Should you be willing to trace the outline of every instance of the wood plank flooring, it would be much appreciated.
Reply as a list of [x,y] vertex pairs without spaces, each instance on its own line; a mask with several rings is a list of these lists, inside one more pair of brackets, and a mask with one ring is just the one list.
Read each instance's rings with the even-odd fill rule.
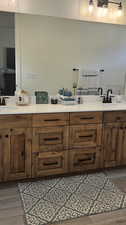
[[[26,225],[24,218],[24,214],[20,199],[19,192],[18,193],[17,182],[13,183],[0,184],[0,225]],[[122,209],[124,210],[120,210],[112,212],[100,214],[99,215],[80,217],[82,218],[67,221],[63,222],[57,225],[108,225],[126,225],[126,209]],[[115,185],[123,191],[126,192],[126,169],[122,168],[124,169],[116,169],[105,171]]]

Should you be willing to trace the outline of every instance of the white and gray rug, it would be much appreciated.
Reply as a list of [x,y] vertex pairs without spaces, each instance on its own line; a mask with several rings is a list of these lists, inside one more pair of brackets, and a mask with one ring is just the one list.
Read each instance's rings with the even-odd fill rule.
[[29,225],[40,225],[58,222],[65,220],[76,218],[87,215],[91,215],[100,213],[113,211],[119,209],[126,208],[126,195],[123,193],[112,183],[110,181],[104,173],[93,173],[95,174],[80,175],[50,179],[42,179],[38,181],[32,182],[19,183],[18,185],[23,205],[27,223]]

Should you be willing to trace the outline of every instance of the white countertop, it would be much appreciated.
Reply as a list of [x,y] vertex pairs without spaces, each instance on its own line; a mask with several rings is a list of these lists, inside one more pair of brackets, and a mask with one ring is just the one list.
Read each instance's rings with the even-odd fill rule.
[[105,104],[97,102],[95,103],[88,103],[77,105],[68,105],[66,106],[58,104],[58,105],[45,104],[41,105],[37,105],[21,106],[12,105],[6,106],[0,106],[0,115],[4,115],[19,114],[29,114],[46,113],[52,113],[69,112],[76,112],[99,111],[115,111],[126,110],[126,103],[115,103]]

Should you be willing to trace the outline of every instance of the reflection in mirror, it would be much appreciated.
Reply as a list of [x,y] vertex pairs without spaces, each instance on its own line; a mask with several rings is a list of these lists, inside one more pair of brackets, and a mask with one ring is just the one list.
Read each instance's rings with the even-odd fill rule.
[[[124,26],[108,24],[83,22],[74,20],[67,19],[33,15],[21,14],[15,14],[16,28],[16,38],[17,66],[18,74],[17,79],[20,81],[16,84],[23,89],[26,90],[32,95],[37,91],[45,91],[52,96],[57,94],[59,89],[66,88],[71,90],[76,89],[78,76],[81,78],[78,83],[79,93],[81,89],[83,94],[94,94],[97,88],[101,86],[106,94],[107,89],[112,89],[114,94],[123,93],[124,77],[126,70],[126,65],[125,61],[126,55],[126,30]],[[95,76],[97,71],[100,76]],[[73,71],[74,68],[80,71]],[[21,80],[19,77],[20,74]]]
[[15,26],[14,13],[12,13],[0,12],[0,95],[9,96],[13,96],[16,88],[16,84],[15,65]]

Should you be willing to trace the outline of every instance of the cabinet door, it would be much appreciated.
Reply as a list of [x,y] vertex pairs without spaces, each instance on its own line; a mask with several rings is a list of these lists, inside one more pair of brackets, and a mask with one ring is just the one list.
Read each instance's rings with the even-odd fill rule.
[[8,139],[9,143],[9,145],[7,149],[5,149],[5,153],[4,153],[6,157],[4,161],[5,165],[5,175],[4,179],[7,180],[14,180],[26,178],[31,176],[31,132],[30,128],[14,128],[16,129],[11,129],[9,135],[5,137]]
[[56,127],[34,128],[33,131],[33,143],[32,152],[40,152],[38,153],[50,151],[55,151],[59,150],[60,151],[68,148],[68,134],[69,130],[67,126],[63,126],[65,127]]
[[116,123],[118,124],[105,124],[104,126],[104,130],[103,135],[104,133],[103,140],[104,157],[104,166],[107,167],[114,167],[120,165],[120,156],[121,152],[120,145],[122,141],[122,136],[120,128],[120,124]]
[[67,151],[63,151],[59,152],[49,152],[37,153],[33,153],[32,160],[32,177],[40,177],[49,175],[62,174],[67,172],[68,162]]
[[100,146],[101,144],[102,129],[102,125],[92,124],[90,124],[88,125],[71,126],[70,129],[70,148],[73,149],[81,148],[86,147],[93,147]]
[[122,123],[124,124],[120,125],[119,134],[118,152],[120,165],[126,165],[126,123]]
[[4,160],[6,156],[5,155],[5,150],[7,150],[9,146],[9,142],[8,138],[9,130],[7,129],[1,129],[0,132],[0,181],[2,181],[4,177]]
[[74,150],[70,150],[69,153],[69,168],[70,172],[81,171],[85,171],[95,169],[101,168],[102,167],[101,162],[100,156],[101,154],[101,149],[93,148],[86,148],[88,149]]

